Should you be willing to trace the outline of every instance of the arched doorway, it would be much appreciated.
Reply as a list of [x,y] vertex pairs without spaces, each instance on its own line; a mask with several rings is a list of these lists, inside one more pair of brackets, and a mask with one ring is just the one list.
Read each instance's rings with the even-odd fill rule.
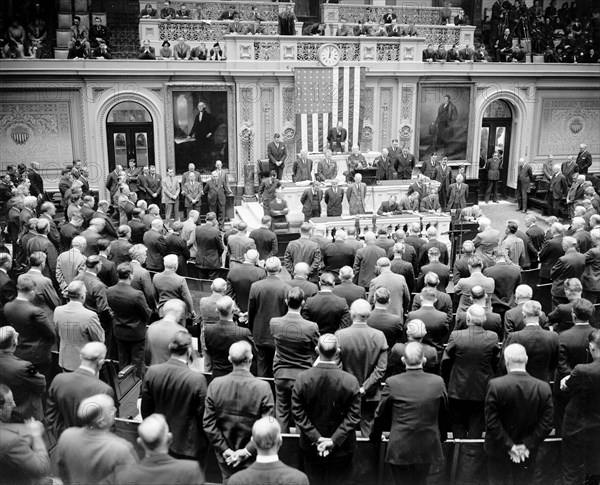
[[154,132],[151,114],[145,107],[134,101],[123,101],[112,108],[107,117],[106,126],[107,133],[109,172],[118,164],[126,168],[130,159],[136,160],[137,166],[141,167],[154,164],[155,155],[154,144]]
[[486,160],[492,157],[494,151],[499,151],[503,159],[503,168],[501,172],[501,182],[498,189],[500,194],[506,195],[507,178],[509,171],[509,162],[511,138],[511,132],[513,117],[512,109],[506,101],[498,99],[489,104],[484,112],[482,122],[479,152],[480,170],[480,193],[484,193],[487,182],[487,171],[483,169]]

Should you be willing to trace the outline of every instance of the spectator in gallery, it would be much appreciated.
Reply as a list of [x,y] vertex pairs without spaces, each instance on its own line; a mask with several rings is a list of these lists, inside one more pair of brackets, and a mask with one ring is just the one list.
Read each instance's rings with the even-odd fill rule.
[[406,37],[406,36],[410,37],[414,37],[418,36],[418,32],[417,31],[414,23],[410,23],[409,22],[407,30],[403,29],[401,35],[402,37]]
[[109,51],[106,42],[102,41],[101,41],[98,46],[98,47],[92,50],[92,58],[95,59],[103,59],[108,60],[112,59],[112,55]]
[[237,12],[235,5],[230,5],[228,9],[222,11],[217,20],[222,21],[233,21],[240,18],[239,12]]
[[145,39],[141,48],[140,47],[138,58],[142,60],[152,60],[156,59],[155,52],[155,48],[150,45],[150,41],[149,39]]
[[156,18],[157,16],[157,10],[152,7],[152,4],[148,3],[147,3],[143,10],[141,12],[139,18],[142,19]]
[[78,40],[82,46],[83,45],[85,49],[89,51],[90,47],[88,39],[89,35],[88,30],[86,26],[81,25],[81,18],[78,16],[73,16],[73,24],[70,29],[71,31],[71,39],[68,45],[69,49],[73,47]]
[[469,45],[470,44],[466,44],[464,48],[459,51],[459,60],[462,62],[472,62],[474,59],[475,52],[474,51]]
[[189,45],[185,43],[185,39],[183,37],[179,37],[178,42],[173,48],[173,55],[176,60],[189,60],[191,55],[191,49]]
[[171,7],[171,3],[169,0],[165,0],[163,5],[164,5],[160,12],[160,17],[161,19],[170,20],[174,19],[176,17],[176,13],[175,8]]
[[324,36],[325,34],[326,24],[324,23],[312,23],[314,24],[310,24],[303,28],[302,33],[303,35],[312,36]]
[[279,35],[295,35],[295,27],[296,17],[293,11],[293,5],[288,4],[283,12],[279,14],[278,21],[278,31]]
[[86,59],[89,57],[88,53],[88,49],[78,40],[72,45],[74,46],[69,49],[67,59]]
[[458,44],[453,44],[446,54],[446,60],[449,62],[460,62],[460,56],[459,52],[457,48]]
[[180,4],[180,9],[176,11],[175,19],[179,20],[186,20],[191,18],[191,12],[187,7],[185,4]]
[[90,29],[89,33],[90,39],[90,44],[92,49],[99,47],[103,41],[106,45],[110,39],[110,33],[106,26],[103,25],[101,18],[97,16],[94,19],[94,24]]
[[219,42],[215,42],[210,50],[210,60],[225,60],[225,57],[221,48]]
[[160,56],[164,59],[171,59],[173,56],[173,51],[171,47],[171,45],[168,40],[164,40],[162,44],[159,52]]
[[[345,22],[347,21],[340,21],[343,23],[341,23],[339,28],[336,33],[336,36],[344,37],[351,36],[353,35],[353,31],[351,27]],[[317,35],[325,35],[325,30],[322,30],[323,34],[314,34]]]
[[202,60],[207,60],[207,59],[209,55],[208,50],[205,43],[200,43],[199,46],[192,48],[191,54],[191,58],[193,59]]
[[422,56],[423,63],[424,62],[432,63],[435,59],[436,50],[433,48],[433,44],[428,44],[427,48],[423,51]]

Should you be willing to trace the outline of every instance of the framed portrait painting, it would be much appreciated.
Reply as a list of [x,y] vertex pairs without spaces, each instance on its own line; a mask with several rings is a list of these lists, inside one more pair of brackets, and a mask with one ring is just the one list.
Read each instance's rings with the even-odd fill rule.
[[471,108],[474,92],[474,84],[468,83],[445,84],[429,82],[419,83],[418,116],[419,137],[418,135],[419,160],[428,160],[433,152],[437,153],[438,160],[446,156],[453,165],[460,162],[465,163],[471,159],[470,155],[471,149],[468,142],[471,136],[473,121],[473,114]]
[[167,101],[167,126],[172,128],[168,131],[168,149],[169,159],[174,161],[176,175],[188,170],[188,163],[194,163],[196,170],[207,176],[213,170],[217,160],[221,160],[224,168],[229,168],[230,172],[237,173],[233,162],[235,153],[235,125],[234,94],[233,86],[226,84],[206,84],[200,83],[183,85],[175,84],[169,85]]

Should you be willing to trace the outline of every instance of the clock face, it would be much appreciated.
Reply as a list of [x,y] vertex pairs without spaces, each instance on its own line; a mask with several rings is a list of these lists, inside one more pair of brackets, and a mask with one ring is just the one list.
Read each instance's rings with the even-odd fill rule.
[[318,58],[321,64],[327,67],[331,67],[336,66],[339,62],[341,57],[339,48],[335,45],[331,44],[326,44],[319,49]]

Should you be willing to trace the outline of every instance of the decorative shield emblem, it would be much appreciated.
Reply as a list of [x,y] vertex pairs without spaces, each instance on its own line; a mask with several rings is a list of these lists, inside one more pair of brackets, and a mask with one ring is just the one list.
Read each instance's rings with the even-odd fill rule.
[[18,125],[12,129],[11,133],[11,137],[16,144],[21,146],[25,144],[28,140],[30,135],[29,131],[26,126],[22,125]]
[[574,118],[570,123],[569,127],[572,133],[576,135],[580,132],[583,127],[583,124],[580,118]]

